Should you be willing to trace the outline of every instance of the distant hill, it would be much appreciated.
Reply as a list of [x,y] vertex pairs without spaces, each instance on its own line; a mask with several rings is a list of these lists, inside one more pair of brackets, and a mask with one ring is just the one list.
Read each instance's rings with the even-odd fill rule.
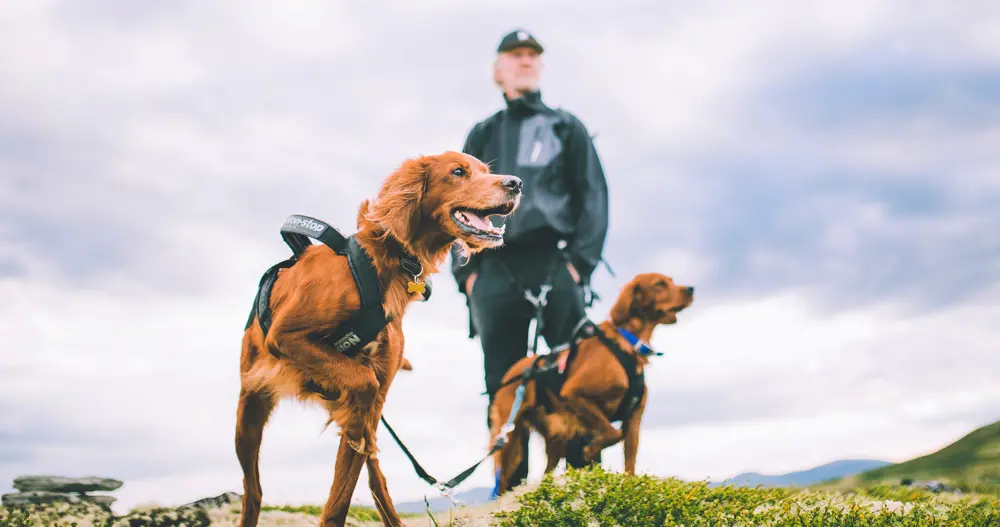
[[814,485],[830,480],[837,479],[889,465],[889,462],[878,460],[839,460],[809,469],[784,474],[768,475],[752,472],[740,474],[715,485],[731,485],[753,487],[760,485],[767,487],[803,486]]
[[[489,502],[488,498],[492,490],[491,488],[483,487],[477,487],[454,495],[455,499],[460,501],[469,506],[481,505]],[[452,502],[447,498],[442,496],[434,491],[429,491],[427,497],[432,512],[437,512],[446,511],[453,506]],[[423,499],[413,501],[398,503],[394,505],[399,513],[421,513],[426,511],[426,506]]]
[[904,479],[911,479],[915,481],[940,480],[962,487],[973,488],[980,486],[987,486],[1000,490],[1000,420],[975,430],[953,443],[933,453],[901,463],[893,464],[858,474],[857,481],[863,484],[879,482],[898,483]]

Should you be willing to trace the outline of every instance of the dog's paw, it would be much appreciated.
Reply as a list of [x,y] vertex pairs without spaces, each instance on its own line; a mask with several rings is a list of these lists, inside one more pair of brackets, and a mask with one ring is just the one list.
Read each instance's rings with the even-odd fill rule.
[[588,443],[583,449],[582,453],[584,457],[587,462],[592,462],[596,461],[602,450],[598,444],[594,443]]

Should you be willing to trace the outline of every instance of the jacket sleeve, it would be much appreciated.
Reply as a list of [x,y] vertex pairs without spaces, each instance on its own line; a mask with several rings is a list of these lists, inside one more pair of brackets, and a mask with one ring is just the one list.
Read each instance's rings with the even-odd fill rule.
[[607,185],[602,165],[591,137],[585,125],[576,117],[570,116],[571,125],[567,148],[567,157],[569,173],[576,190],[575,198],[578,204],[579,216],[577,220],[575,236],[567,243],[570,260],[585,284],[589,283],[591,276],[601,260],[609,224],[609,202]]
[[[479,255],[475,254],[468,257],[467,261],[459,252],[453,244],[451,251],[451,271],[456,281],[459,292],[463,294],[468,294],[465,290],[466,281],[469,276],[478,269],[479,261]],[[470,130],[463,147],[462,152],[481,159],[482,139],[482,123],[479,123]]]

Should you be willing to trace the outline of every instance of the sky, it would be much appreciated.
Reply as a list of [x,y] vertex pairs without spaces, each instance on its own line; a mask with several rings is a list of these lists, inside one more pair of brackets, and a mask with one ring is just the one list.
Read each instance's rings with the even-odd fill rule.
[[[593,284],[602,297],[589,316],[602,321],[621,286],[637,272],[660,271],[697,290],[696,300],[675,325],[656,330],[652,344],[665,353],[646,372],[650,393],[639,446],[639,472],[690,479],[722,479],[744,471],[788,472],[847,457],[900,461],[931,452],[1000,417],[1000,354],[1000,82],[1000,7],[995,2],[767,1],[752,3],[579,2],[575,14],[558,2],[294,2],[142,2],[11,0],[0,18],[0,357],[0,493],[24,473],[121,478],[116,510],[144,503],[179,504],[243,487],[233,443],[241,335],[260,274],[289,253],[277,230],[289,214],[310,214],[350,232],[358,206],[407,157],[460,149],[471,126],[504,104],[490,80],[490,64],[502,34],[525,27],[546,46],[542,99],[576,114],[592,134],[608,179],[611,217],[605,255],[616,275],[597,269]],[[467,337],[465,301],[448,272],[436,277],[434,299],[411,307],[403,324],[413,372],[400,372],[385,405],[385,417],[431,474],[446,480],[479,459],[488,448],[480,343]],[[265,504],[323,503],[330,488],[338,437],[320,410],[287,402],[278,407],[264,434],[261,465]],[[379,430],[381,464],[396,503],[434,496],[384,430]],[[484,465],[459,490],[491,485],[491,470]],[[532,440],[532,480],[544,469],[541,441]],[[623,468],[620,444],[604,452],[606,468]],[[372,503],[364,472],[354,496],[357,503]]]

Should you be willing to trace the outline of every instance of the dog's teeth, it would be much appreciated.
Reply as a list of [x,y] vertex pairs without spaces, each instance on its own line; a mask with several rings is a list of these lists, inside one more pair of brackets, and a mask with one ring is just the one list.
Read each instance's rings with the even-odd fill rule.
[[505,234],[506,224],[502,224],[497,230],[497,232],[500,234]]

